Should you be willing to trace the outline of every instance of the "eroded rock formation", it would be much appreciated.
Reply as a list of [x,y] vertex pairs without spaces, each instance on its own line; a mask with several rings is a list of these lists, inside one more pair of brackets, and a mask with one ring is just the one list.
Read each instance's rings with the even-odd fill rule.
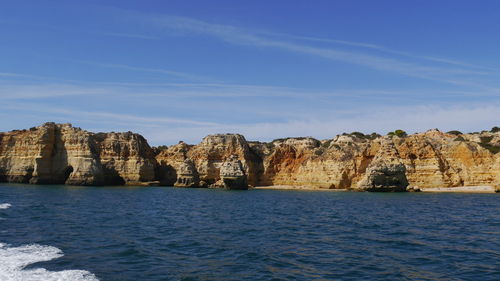
[[241,162],[243,169],[248,177],[249,184],[254,186],[258,184],[260,175],[262,174],[262,160],[250,147],[248,143],[242,135],[236,134],[217,134],[205,137],[200,144],[192,146],[188,145],[183,142],[169,147],[165,150],[159,153],[156,158],[164,170],[170,167],[177,171],[185,159],[192,159],[200,178],[200,180],[211,186],[221,186],[221,178],[220,171],[222,164],[234,154]]
[[154,180],[156,161],[150,147],[142,136],[131,133],[104,133],[94,134],[72,126],[68,124],[45,123],[44,125],[26,130],[9,132],[0,134],[0,179],[10,182],[45,184],[103,185],[124,184],[131,184]]
[[494,144],[500,133],[484,132],[478,136],[466,135],[462,138],[435,130],[408,136],[386,136],[355,134],[341,135],[329,140],[318,141],[312,138],[297,138],[279,139],[269,143],[257,142],[247,142],[241,135],[217,135],[207,136],[200,144],[192,146],[180,145],[171,146],[157,156],[158,162],[165,163],[175,166],[175,163],[185,159],[193,159],[202,179],[213,186],[223,186],[221,179],[221,164],[233,154],[240,160],[251,185],[275,185],[304,186],[331,189],[345,189],[379,191],[403,191],[409,185],[420,187],[446,187],[484,185],[494,185],[500,181],[500,153],[494,153],[485,148],[484,135]]
[[132,184],[145,185],[157,181],[160,185],[193,187],[202,186],[219,187],[276,185],[305,186],[316,188],[380,191],[403,191],[408,185],[419,188],[485,185],[496,186],[500,183],[500,152],[500,130],[465,135],[459,132],[445,133],[436,130],[410,135],[399,135],[384,136],[356,133],[339,135],[332,139],[320,141],[310,137],[279,139],[268,143],[260,142],[249,142],[240,134],[220,134],[207,136],[198,145],[189,145],[183,142],[161,149],[152,149],[142,136],[130,132],[122,133],[91,133],[67,124],[47,123],[36,128],[0,133],[0,181],[31,183],[42,183],[89,185],[114,184]]
[[177,179],[174,185],[174,186],[179,187],[199,187],[200,182],[198,173],[194,164],[191,159],[186,159],[179,167],[177,173]]
[[227,189],[248,189],[247,175],[246,174],[242,164],[237,155],[233,155],[223,163],[220,170],[220,176],[224,186]]
[[409,185],[406,175],[406,167],[401,161],[401,157],[391,137],[381,138],[380,147],[376,155],[367,168],[362,178],[353,189],[364,191],[395,191],[399,192],[406,191],[406,187]]

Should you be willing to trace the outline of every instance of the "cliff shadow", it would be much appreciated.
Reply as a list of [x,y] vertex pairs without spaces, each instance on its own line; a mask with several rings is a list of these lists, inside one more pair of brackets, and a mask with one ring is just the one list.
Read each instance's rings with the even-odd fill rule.
[[104,185],[124,185],[125,181],[115,168],[110,165],[109,166],[105,165],[103,165],[104,183]]
[[0,182],[7,182],[6,172],[4,168],[0,168]]
[[166,164],[162,163],[156,167],[156,179],[160,181],[160,185],[165,186],[173,186],[177,180],[177,172],[173,166]]
[[72,166],[70,164],[69,167],[68,165],[64,171],[63,177],[64,181],[64,183],[67,181],[71,174],[74,170]]
[[26,168],[24,174],[20,175],[6,175],[6,180],[7,182],[18,183],[31,183],[31,180],[33,176],[34,168],[30,166]]
[[68,152],[64,141],[62,137],[62,131],[58,128],[54,128],[53,137],[52,142],[48,142],[46,148],[39,159],[36,159],[36,176],[33,177],[28,181],[33,184],[65,184],[73,171],[73,167],[68,162]]

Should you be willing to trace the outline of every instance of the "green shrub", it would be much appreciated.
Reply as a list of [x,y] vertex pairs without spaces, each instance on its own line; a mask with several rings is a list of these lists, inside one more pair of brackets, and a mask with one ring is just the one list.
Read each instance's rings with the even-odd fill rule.
[[488,143],[480,143],[480,147],[481,146],[486,149],[490,151],[491,153],[496,154],[496,153],[500,152],[500,146],[496,146]]
[[168,149],[168,146],[166,145],[161,145],[155,148],[159,150],[157,151],[162,151]]
[[455,138],[454,141],[465,141],[465,139],[461,136],[459,136]]
[[276,145],[272,142],[268,142],[270,143],[265,143],[266,148],[270,150],[272,150],[275,146]]
[[457,130],[453,130],[446,133],[449,134],[456,135],[459,136],[457,135],[462,135],[462,132],[461,132]]
[[402,137],[406,137],[407,135],[408,134],[404,131],[399,129],[397,130],[394,131],[394,132],[397,136]]
[[324,149],[322,148],[315,150],[315,155],[319,156],[323,154],[324,153]]
[[499,132],[500,132],[500,128],[496,126],[492,128],[490,132],[494,133]]
[[353,132],[349,135],[354,136],[359,138],[363,138],[363,139],[367,137],[362,133],[360,132]]
[[283,142],[290,139],[304,140],[309,138],[313,138],[311,137],[289,137],[285,138],[280,138],[272,140],[272,142]]
[[392,136],[405,137],[407,136],[407,134],[404,130],[398,129],[393,132],[390,132],[386,135]]
[[333,140],[331,139],[329,140],[328,140],[322,143],[321,146],[321,147],[326,148],[328,148],[331,144]]
[[485,143],[486,144],[490,142],[493,138],[493,136],[483,136],[485,137],[480,137],[480,139],[481,143]]
[[341,135],[354,136],[363,139],[372,140],[376,138],[382,136],[376,133],[375,132],[368,135],[360,132],[353,132],[349,134],[344,133]]

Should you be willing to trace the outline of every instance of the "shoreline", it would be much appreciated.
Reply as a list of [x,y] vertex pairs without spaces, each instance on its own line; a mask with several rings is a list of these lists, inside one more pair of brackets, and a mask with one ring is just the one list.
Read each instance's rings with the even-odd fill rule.
[[[491,193],[497,193],[494,186],[487,186],[471,186],[449,187],[426,187],[420,188],[420,193]],[[368,191],[359,191],[347,189],[332,189],[303,185],[296,186],[290,185],[271,185],[269,186],[263,186],[249,187],[249,190],[270,190],[315,191],[338,192],[370,192]],[[124,187],[128,188],[133,187],[170,187],[175,188],[172,186],[162,186],[155,182],[146,182],[144,183],[138,183],[122,185],[94,186],[90,187],[115,187],[117,188]],[[27,185],[35,187],[39,184],[14,183],[0,182],[0,185],[6,185],[10,184],[17,185]],[[71,186],[84,188],[85,186],[58,184],[49,184],[56,186]],[[381,192],[384,193],[392,193],[390,192]],[[411,190],[406,192],[412,192]],[[374,193],[380,193],[379,191]]]
[[421,192],[445,192],[466,193],[495,193],[495,187],[493,186],[462,186],[458,187],[443,187],[425,188],[421,188]]
[[[428,193],[441,193],[439,192],[448,193],[495,193],[495,187],[491,186],[462,186],[460,187],[436,187],[420,188],[421,192]],[[259,186],[251,188],[257,190],[289,190],[312,191],[339,191],[337,192],[346,191],[350,191],[347,189],[331,189],[302,185],[298,186],[286,185],[272,185],[270,186]]]
[[316,187],[303,185],[296,186],[290,185],[273,185],[269,186],[257,186],[249,189],[262,190],[295,190],[314,191],[348,191],[348,189],[332,189]]

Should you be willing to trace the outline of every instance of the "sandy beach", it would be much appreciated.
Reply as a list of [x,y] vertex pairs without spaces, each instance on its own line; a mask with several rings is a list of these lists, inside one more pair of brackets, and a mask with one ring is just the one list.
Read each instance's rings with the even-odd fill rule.
[[492,186],[464,186],[460,187],[448,187],[426,188],[421,188],[422,193],[423,192],[448,192],[469,193],[495,193],[495,188]]
[[[460,187],[441,187],[425,188],[421,188],[421,192],[444,192],[467,193],[495,193],[495,188],[492,186],[464,186]],[[300,190],[321,191],[347,191],[347,189],[330,189],[322,188],[311,186],[299,185],[301,186],[283,185],[275,185],[271,186],[257,186],[252,189],[260,189],[265,190],[263,189],[276,190]]]
[[311,186],[299,185],[301,186],[283,185],[275,185],[271,186],[259,186],[252,188],[255,189],[263,189],[282,190],[298,190],[323,191],[347,191],[347,189],[332,189],[322,188]]

